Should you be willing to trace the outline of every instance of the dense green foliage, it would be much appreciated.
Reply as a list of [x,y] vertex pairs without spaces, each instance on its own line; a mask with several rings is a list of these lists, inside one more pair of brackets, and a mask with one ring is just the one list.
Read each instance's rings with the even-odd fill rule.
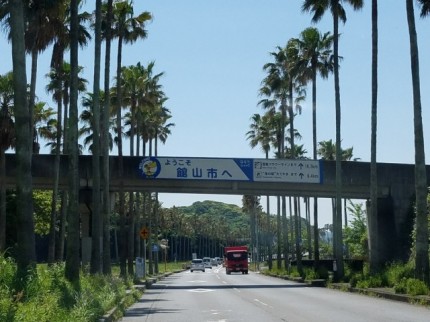
[[222,256],[222,249],[226,244],[248,243],[250,230],[249,216],[243,212],[241,208],[237,206],[213,201],[194,202],[191,206],[167,208],[162,208],[160,212],[160,225],[157,235],[158,240],[164,239],[168,241],[169,249],[169,253],[168,257],[180,260],[187,260],[191,259],[192,253],[197,253],[199,257],[208,256],[213,257],[218,256]]
[[120,303],[126,296],[126,289],[130,286],[127,281],[115,277],[81,274],[79,288],[76,288],[64,278],[64,265],[57,265],[51,266],[39,265],[36,271],[30,273],[27,281],[22,286],[20,280],[16,280],[16,263],[11,259],[0,256],[0,321],[21,321],[25,322],[40,321],[80,321],[84,322],[95,321],[107,311]]
[[367,224],[366,212],[363,208],[363,204],[355,204],[351,202],[348,208],[351,218],[349,225],[344,230],[344,242],[347,247],[350,258],[366,258],[368,251]]

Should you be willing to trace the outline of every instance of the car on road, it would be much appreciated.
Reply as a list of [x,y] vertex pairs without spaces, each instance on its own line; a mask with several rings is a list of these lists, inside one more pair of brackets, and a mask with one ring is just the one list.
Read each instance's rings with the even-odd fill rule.
[[219,257],[215,257],[214,260],[216,261],[216,265],[221,265],[222,263],[222,259]]
[[199,271],[205,272],[205,267],[202,259],[194,259],[191,261],[191,265],[190,270],[192,272],[196,270],[201,270]]
[[206,268],[208,268],[212,269],[212,267],[211,258],[209,257],[203,257],[203,261],[205,269]]

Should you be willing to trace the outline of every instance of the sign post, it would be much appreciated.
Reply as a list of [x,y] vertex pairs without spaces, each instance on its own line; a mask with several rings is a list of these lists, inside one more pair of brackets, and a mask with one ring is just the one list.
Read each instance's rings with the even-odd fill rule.
[[143,226],[140,231],[139,234],[141,239],[143,239],[144,243],[144,245],[143,250],[144,248],[143,255],[144,271],[144,275],[145,277],[146,267],[145,268],[146,261],[146,242],[149,237],[149,229],[145,226]]

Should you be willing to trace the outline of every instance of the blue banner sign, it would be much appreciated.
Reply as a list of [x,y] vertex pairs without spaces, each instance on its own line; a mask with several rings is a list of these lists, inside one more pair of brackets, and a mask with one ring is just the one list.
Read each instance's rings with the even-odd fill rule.
[[139,163],[139,174],[146,179],[172,179],[195,180],[244,181],[269,182],[287,182],[310,183],[322,183],[322,171],[320,162],[313,160],[289,160],[267,159],[243,159],[203,158],[171,157],[146,157]]

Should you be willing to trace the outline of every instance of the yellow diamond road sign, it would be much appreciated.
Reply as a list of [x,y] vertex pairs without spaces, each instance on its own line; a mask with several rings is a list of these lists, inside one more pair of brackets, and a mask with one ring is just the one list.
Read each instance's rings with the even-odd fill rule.
[[140,231],[140,235],[141,239],[148,239],[149,235],[149,231],[147,227],[142,227]]

